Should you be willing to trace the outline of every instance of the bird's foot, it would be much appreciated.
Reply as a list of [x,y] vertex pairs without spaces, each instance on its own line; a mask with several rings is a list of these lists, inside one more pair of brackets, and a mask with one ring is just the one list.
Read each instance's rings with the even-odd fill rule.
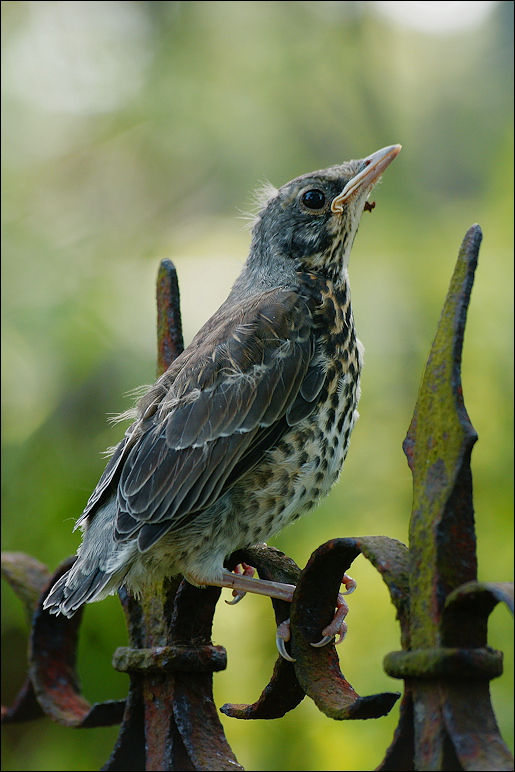
[[[229,605],[234,605],[248,592],[291,602],[295,586],[288,584],[259,579],[254,577],[254,568],[242,562],[233,573],[224,568],[221,580],[208,582],[215,586],[226,587],[233,590],[234,601],[228,601]],[[315,648],[323,647],[337,636],[336,646],[342,642],[347,632],[347,626],[345,618],[349,610],[348,606],[343,596],[352,593],[357,586],[355,581],[345,573],[341,581],[345,587],[345,591],[338,594],[335,614],[331,623],[322,630],[322,639],[316,643],[310,643]],[[289,619],[279,625],[276,636],[276,645],[281,656],[288,661],[295,661],[286,651],[285,644],[290,638],[290,624]]]
[[357,588],[357,582],[345,573],[342,579],[342,584],[346,587],[345,591],[338,594],[337,598],[335,614],[331,623],[322,630],[322,639],[316,643],[311,643],[312,646],[318,648],[324,646],[338,635],[335,645],[339,645],[344,639],[347,632],[347,625],[344,619],[348,613],[349,609],[348,605],[345,600],[344,595],[349,595]]
[[[316,648],[320,648],[326,645],[336,637],[335,645],[339,645],[344,639],[347,632],[347,625],[345,621],[349,608],[343,596],[351,594],[355,590],[357,585],[356,581],[345,573],[342,579],[342,583],[346,588],[345,592],[339,593],[337,597],[336,607],[336,611],[332,621],[322,631],[322,639],[318,642],[310,644]],[[276,644],[279,654],[288,661],[295,662],[295,659],[290,656],[286,650],[285,645],[290,639],[290,621],[289,619],[278,626],[276,634]]]
[[[242,576],[254,577],[255,573],[255,568],[246,563],[243,562],[234,568],[232,573],[237,575]],[[241,589],[232,589],[233,600],[229,601],[224,601],[229,605],[235,605],[240,602],[245,595],[246,595],[246,591],[242,591]]]

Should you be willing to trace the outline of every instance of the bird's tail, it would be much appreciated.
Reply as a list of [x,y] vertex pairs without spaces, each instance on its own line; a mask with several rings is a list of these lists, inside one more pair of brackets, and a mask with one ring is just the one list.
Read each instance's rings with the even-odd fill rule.
[[115,592],[122,583],[130,564],[123,560],[126,547],[114,541],[114,525],[116,513],[116,505],[113,498],[93,514],[84,525],[84,533],[83,542],[78,551],[78,556],[73,566],[53,585],[42,606],[53,614],[62,614],[70,618],[84,604],[102,599]]
[[[113,574],[107,573],[98,569],[93,573],[87,574],[80,569],[80,557],[73,567],[66,572],[52,587],[44,602],[43,607],[53,614],[62,614],[70,618],[85,603],[101,600],[109,594],[113,594],[116,590],[119,583],[113,581]],[[76,565],[79,570],[74,571]]]

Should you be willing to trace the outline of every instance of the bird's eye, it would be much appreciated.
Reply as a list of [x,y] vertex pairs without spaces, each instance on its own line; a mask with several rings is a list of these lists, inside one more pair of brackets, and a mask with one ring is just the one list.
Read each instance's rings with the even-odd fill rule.
[[302,193],[301,200],[302,204],[309,210],[321,210],[325,205],[326,201],[326,197],[324,193],[320,190],[316,189],[311,189]]

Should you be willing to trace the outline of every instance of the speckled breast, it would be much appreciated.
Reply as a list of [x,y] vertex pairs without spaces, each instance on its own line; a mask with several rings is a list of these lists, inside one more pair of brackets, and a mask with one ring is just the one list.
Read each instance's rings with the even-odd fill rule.
[[266,540],[315,506],[330,490],[339,477],[349,444],[350,436],[358,415],[356,410],[360,394],[360,375],[362,364],[362,345],[356,338],[348,285],[336,290],[330,282],[324,282],[321,289],[318,281],[319,300],[314,318],[317,343],[317,357],[326,374],[325,381],[312,414],[291,428],[272,449],[268,451],[264,460],[237,485],[244,491],[245,526],[250,544]]

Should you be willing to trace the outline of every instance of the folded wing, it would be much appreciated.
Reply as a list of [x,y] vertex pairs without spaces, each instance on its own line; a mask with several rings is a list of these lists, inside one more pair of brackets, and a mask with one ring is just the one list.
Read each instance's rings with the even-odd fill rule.
[[105,489],[117,482],[117,506],[116,539],[124,540],[137,534],[139,550],[145,551],[167,532],[178,530],[211,505],[237,480],[257,464],[265,452],[274,446],[293,424],[310,415],[324,382],[324,372],[318,360],[313,327],[313,298],[288,289],[277,289],[262,295],[249,306],[217,314],[205,327],[142,401],[144,417],[137,432],[129,430],[110,462],[83,516],[95,508]]

